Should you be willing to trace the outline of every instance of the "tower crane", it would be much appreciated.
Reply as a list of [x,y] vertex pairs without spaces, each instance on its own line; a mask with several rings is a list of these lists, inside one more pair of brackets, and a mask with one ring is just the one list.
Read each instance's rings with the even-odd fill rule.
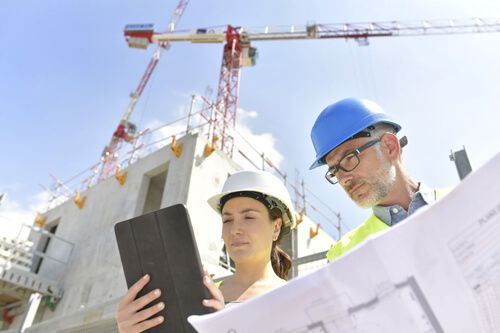
[[[110,142],[103,150],[101,158],[101,166],[99,176],[100,180],[107,178],[115,172],[118,162],[118,152],[123,141],[130,143],[134,141],[137,135],[137,126],[129,120],[143,91],[147,84],[155,68],[159,61],[162,51],[170,49],[170,43],[166,41],[159,42],[137,88],[130,95],[130,101],[127,110],[121,119],[111,138]],[[179,20],[183,14],[190,0],[180,0],[174,12],[171,17],[167,28],[167,32],[173,32]]]
[[217,94],[209,137],[213,142],[220,138],[219,148],[232,157],[233,145],[233,140],[229,130],[235,126],[241,67],[254,66],[257,56],[257,50],[251,46],[251,42],[285,40],[328,39],[354,39],[361,45],[368,45],[368,38],[381,37],[436,35],[500,32],[500,18],[471,18],[469,19],[430,20],[404,22],[397,21],[381,22],[297,25],[281,26],[270,26],[251,28],[235,27],[230,25],[217,27],[161,33],[154,32],[154,25],[129,24],[125,28],[124,34],[129,47],[146,49],[149,44],[157,44],[177,42],[208,43],[225,43],[224,47]]

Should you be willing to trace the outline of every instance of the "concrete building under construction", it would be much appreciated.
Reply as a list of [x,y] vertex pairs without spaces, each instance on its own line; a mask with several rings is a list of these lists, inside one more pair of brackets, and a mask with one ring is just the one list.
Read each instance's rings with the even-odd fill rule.
[[[111,177],[100,180],[77,195],[55,204],[45,212],[39,215],[34,226],[24,226],[18,240],[1,239],[0,276],[0,305],[3,309],[2,332],[68,332],[117,332],[114,316],[118,302],[127,290],[113,228],[115,223],[149,212],[178,203],[184,203],[189,211],[201,260],[209,272],[220,278],[231,274],[231,262],[222,249],[220,217],[210,208],[206,201],[210,196],[220,191],[224,182],[229,175],[244,168],[220,150],[210,150],[210,143],[200,133],[188,132],[184,136],[137,159]],[[335,241],[324,232],[318,233],[319,227],[302,214],[299,225],[281,244],[294,258],[292,277],[325,263],[324,252]]]

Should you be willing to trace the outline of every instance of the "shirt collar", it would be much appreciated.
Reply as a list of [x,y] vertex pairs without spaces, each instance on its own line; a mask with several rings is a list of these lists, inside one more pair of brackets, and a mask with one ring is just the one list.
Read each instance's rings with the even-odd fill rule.
[[436,201],[435,196],[433,190],[429,188],[424,184],[419,183],[418,191],[413,194],[411,198],[409,206],[408,211],[404,210],[401,206],[397,205],[385,206],[373,206],[373,213],[381,220],[385,223],[390,226],[394,225],[413,213],[420,208],[435,201]]
[[415,195],[411,197],[413,201],[413,197],[418,193],[420,193],[424,201],[428,204],[434,203],[436,200],[435,190],[431,189],[424,184],[420,183],[419,191],[414,194]]

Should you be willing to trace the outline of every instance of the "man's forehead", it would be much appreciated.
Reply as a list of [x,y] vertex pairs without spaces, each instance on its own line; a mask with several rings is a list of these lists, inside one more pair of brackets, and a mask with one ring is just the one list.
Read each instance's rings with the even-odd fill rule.
[[353,139],[346,141],[335,148],[328,153],[325,157],[325,161],[329,164],[331,164],[327,162],[331,162],[333,163],[339,160],[344,154],[353,150],[357,148],[365,142],[363,141],[367,141],[367,138],[355,138],[357,139]]

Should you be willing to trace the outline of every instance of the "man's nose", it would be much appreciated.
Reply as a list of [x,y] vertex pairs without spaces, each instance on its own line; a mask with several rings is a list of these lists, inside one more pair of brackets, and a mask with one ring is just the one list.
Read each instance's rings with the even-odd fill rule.
[[336,174],[336,176],[340,185],[343,187],[348,186],[351,182],[353,178],[352,172],[347,172],[340,169]]

